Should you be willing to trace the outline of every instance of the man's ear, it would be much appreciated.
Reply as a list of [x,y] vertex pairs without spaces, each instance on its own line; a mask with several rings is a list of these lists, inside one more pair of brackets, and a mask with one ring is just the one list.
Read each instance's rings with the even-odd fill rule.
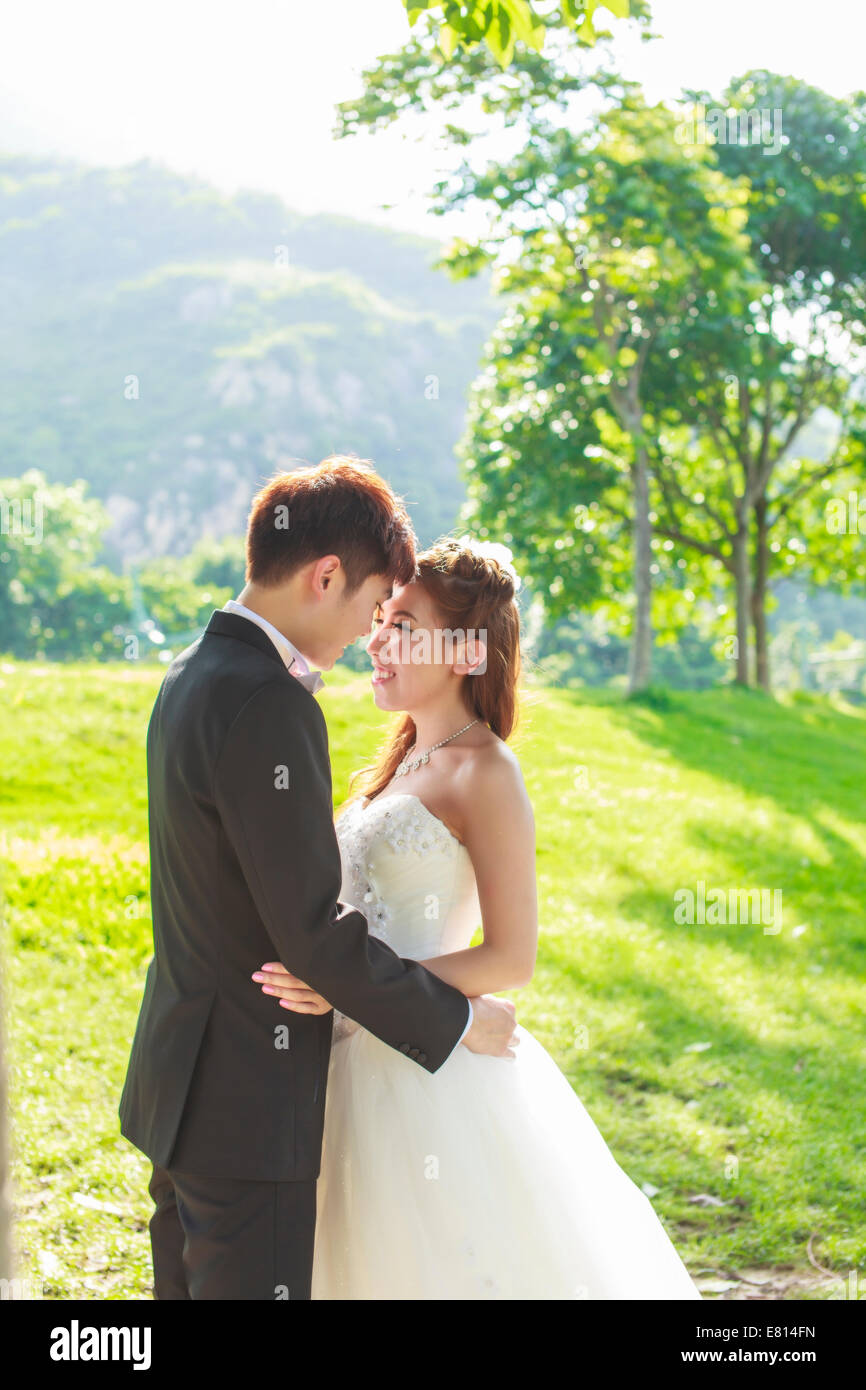
[[342,568],[340,558],[333,554],[322,557],[314,564],[311,574],[311,585],[316,596],[320,598],[325,591],[336,586],[333,582]]
[[452,668],[457,675],[471,675],[482,674],[486,670],[487,658],[487,647],[483,639],[477,636],[470,636],[456,640],[455,649],[458,658],[454,663]]

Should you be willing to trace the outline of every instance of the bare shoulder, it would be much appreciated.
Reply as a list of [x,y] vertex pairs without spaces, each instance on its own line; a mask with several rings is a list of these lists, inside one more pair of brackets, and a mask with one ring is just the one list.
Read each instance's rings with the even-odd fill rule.
[[495,824],[508,817],[522,824],[534,826],[534,818],[519,759],[506,743],[492,733],[490,738],[462,751],[463,755],[451,778],[450,797],[453,815],[465,829],[486,819]]

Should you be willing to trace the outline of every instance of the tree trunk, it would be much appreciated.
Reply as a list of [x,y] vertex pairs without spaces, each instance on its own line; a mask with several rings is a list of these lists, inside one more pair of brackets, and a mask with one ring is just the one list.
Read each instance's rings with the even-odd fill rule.
[[736,593],[736,683],[746,686],[750,685],[749,662],[749,642],[751,619],[751,581],[748,548],[748,522],[741,522],[732,544]]
[[756,667],[756,681],[768,694],[770,690],[770,675],[766,617],[767,584],[769,564],[767,514],[767,503],[765,498],[759,498],[755,505],[756,529],[755,574],[751,597],[752,623],[755,641]]
[[652,647],[651,604],[652,598],[651,560],[651,525],[649,515],[649,477],[646,448],[638,445],[632,470],[634,514],[633,522],[635,615],[629,660],[628,694],[634,694],[646,688],[650,683]]

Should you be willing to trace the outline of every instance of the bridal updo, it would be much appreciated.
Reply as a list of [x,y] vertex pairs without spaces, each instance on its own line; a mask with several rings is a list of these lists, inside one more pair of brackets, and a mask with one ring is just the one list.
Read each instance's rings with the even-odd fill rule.
[[[413,581],[425,589],[439,614],[441,628],[483,633],[487,652],[486,670],[478,674],[464,676],[462,691],[468,719],[477,718],[505,741],[516,725],[519,681],[521,667],[519,614],[514,576],[495,556],[453,538],[440,539],[418,556]],[[413,746],[416,730],[410,714],[404,712],[386,739],[375,764],[354,774],[351,784],[361,777],[361,784],[351,792],[375,797],[391,780],[397,766]]]

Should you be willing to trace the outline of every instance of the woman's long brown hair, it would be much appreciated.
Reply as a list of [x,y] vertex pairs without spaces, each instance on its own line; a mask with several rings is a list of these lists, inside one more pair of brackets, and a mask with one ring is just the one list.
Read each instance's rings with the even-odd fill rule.
[[[418,557],[415,579],[426,590],[442,620],[442,629],[486,630],[487,664],[482,674],[463,676],[462,695],[470,718],[478,718],[505,742],[516,725],[519,675],[521,670],[519,613],[512,576],[493,558],[480,556],[454,539],[441,539]],[[391,782],[396,768],[415,742],[416,728],[410,714],[403,712],[389,730],[374,763],[351,774],[349,795],[341,810],[360,795],[373,799]]]

